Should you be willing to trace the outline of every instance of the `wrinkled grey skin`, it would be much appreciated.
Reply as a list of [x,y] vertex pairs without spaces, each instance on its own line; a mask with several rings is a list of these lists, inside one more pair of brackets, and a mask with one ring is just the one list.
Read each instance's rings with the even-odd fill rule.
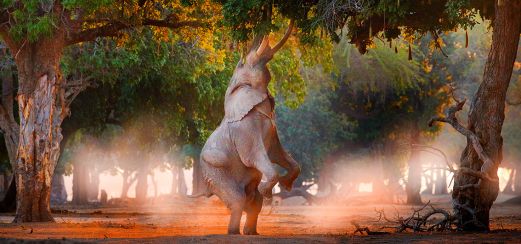
[[[300,168],[296,161],[282,148],[277,133],[273,116],[274,108],[274,100],[269,94],[267,87],[270,80],[270,74],[266,66],[267,62],[272,59],[274,52],[280,48],[281,43],[277,44],[273,49],[269,46],[267,38],[264,38],[258,48],[251,49],[244,62],[240,62],[236,68],[225,96],[225,117],[218,128],[214,131],[207,141],[201,153],[201,171],[207,187],[206,196],[217,195],[227,206],[232,211],[227,234],[240,234],[240,222],[243,211],[248,215],[242,234],[252,235],[257,234],[257,219],[262,207],[263,197],[271,198],[272,189],[278,181],[284,189],[290,190],[294,181],[299,174]],[[287,171],[286,175],[279,176],[273,164],[278,164]]]

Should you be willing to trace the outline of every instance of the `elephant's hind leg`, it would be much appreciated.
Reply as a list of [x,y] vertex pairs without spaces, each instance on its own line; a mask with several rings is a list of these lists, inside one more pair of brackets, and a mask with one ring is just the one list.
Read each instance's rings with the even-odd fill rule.
[[257,224],[258,216],[261,211],[263,202],[263,198],[259,191],[255,189],[254,196],[254,197],[247,202],[245,206],[245,210],[247,214],[247,217],[245,225],[244,224],[243,234],[248,235],[258,235],[257,230]]
[[228,234],[240,234],[240,223],[242,215],[246,202],[246,196],[243,188],[229,176],[221,170],[217,169],[217,177],[213,180],[211,182],[212,191],[220,198],[231,211],[230,221],[228,227]]

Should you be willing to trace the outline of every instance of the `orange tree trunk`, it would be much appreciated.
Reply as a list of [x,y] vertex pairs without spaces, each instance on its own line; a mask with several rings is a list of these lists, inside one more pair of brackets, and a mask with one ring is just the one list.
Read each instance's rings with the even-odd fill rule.
[[[504,0],[495,2],[495,18],[493,26],[492,44],[484,71],[483,81],[473,99],[468,117],[468,128],[478,136],[485,152],[493,161],[499,163],[502,159],[502,141],[501,132],[504,119],[505,99],[511,76],[518,45],[521,22],[521,0]],[[485,231],[489,229],[489,215],[490,209],[498,194],[499,188],[498,182],[488,181],[483,181],[479,188],[471,187],[462,191],[453,191],[453,197],[454,209],[458,218],[459,229],[467,231]],[[461,166],[470,168],[479,171],[483,163],[472,146],[472,142],[468,139],[467,146],[461,155]],[[478,183],[478,179],[470,175],[462,174],[457,174],[455,178],[455,187]],[[497,174],[497,165],[494,170]]]
[[20,128],[15,171],[17,194],[17,206],[14,222],[30,222],[53,221],[50,211],[50,196],[53,174],[59,154],[62,137],[60,125],[66,113],[63,91],[63,86],[59,70],[59,63],[63,48],[63,36],[56,32],[53,39],[44,39],[35,43],[28,43],[20,50],[15,60],[18,68],[19,82],[18,100],[20,123]]

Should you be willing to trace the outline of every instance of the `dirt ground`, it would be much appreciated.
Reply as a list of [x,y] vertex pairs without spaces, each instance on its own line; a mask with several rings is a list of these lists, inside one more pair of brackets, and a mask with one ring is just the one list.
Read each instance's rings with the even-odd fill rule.
[[[467,233],[415,233],[372,235],[353,234],[354,230],[353,221],[372,230],[377,230],[385,224],[376,222],[377,216],[374,209],[384,209],[390,218],[399,213],[402,217],[411,213],[411,206],[401,205],[383,205],[373,201],[364,201],[363,198],[354,199],[348,204],[341,204],[318,206],[301,206],[298,199],[286,201],[282,206],[265,206],[259,218],[259,236],[225,236],[228,219],[228,211],[217,199],[172,199],[165,203],[150,203],[143,207],[99,207],[93,206],[85,207],[59,206],[54,212],[56,223],[12,224],[13,215],[0,215],[0,243],[24,242],[53,243],[58,241],[68,243],[91,242],[126,243],[132,242],[149,243],[197,243],[201,242],[216,243],[320,243],[370,242],[375,243],[428,243],[432,242],[443,243],[521,243],[521,206],[500,204],[509,196],[504,196],[499,198],[492,210],[492,233],[475,234]],[[437,207],[451,209],[449,196],[432,196],[423,198],[429,200]]]

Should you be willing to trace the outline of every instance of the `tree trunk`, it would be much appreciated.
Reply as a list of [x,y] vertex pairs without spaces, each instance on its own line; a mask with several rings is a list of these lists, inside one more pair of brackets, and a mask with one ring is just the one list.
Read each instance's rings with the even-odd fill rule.
[[178,167],[177,168],[177,174],[178,188],[177,193],[180,195],[185,196],[187,193],[187,188],[184,175],[183,169],[184,168],[180,166]]
[[122,199],[126,199],[128,196],[128,192],[133,183],[137,180],[136,176],[132,177],[132,172],[130,172],[127,170],[125,170],[122,177],[123,177],[123,182],[121,194],[120,198]]
[[[495,164],[491,169],[482,170],[491,176],[495,173],[497,178],[497,168],[502,159],[502,141],[501,133],[504,117],[504,113],[506,92],[509,84],[518,45],[521,21],[521,2],[517,0],[502,0],[495,3],[495,19],[493,23],[493,29],[492,44],[484,71],[483,81],[473,99],[468,116],[468,129],[477,135],[484,151]],[[459,229],[466,231],[489,231],[489,215],[490,209],[498,194],[499,188],[499,181],[482,180],[479,187],[468,187],[463,190],[453,190],[453,197],[454,209],[458,218]],[[480,171],[483,164],[473,146],[472,141],[468,139],[466,147],[461,156],[461,166]],[[469,185],[477,184],[479,179],[471,175],[465,174],[456,174],[455,179],[454,189]]]
[[[422,204],[420,193],[421,189],[421,180],[422,168],[420,158],[420,154],[418,150],[411,150],[411,154],[409,159],[408,166],[409,167],[406,188],[407,200],[407,204]],[[420,131],[416,124],[412,127],[411,144],[419,144]]]
[[178,194],[178,173],[176,165],[171,167],[172,180],[171,189],[171,193],[169,193],[173,196]]
[[148,168],[147,166],[143,166],[137,173],[137,180],[135,192],[136,197],[136,201],[140,203],[144,203],[146,201],[148,186]]
[[193,175],[192,182],[192,195],[194,195],[205,192],[206,191],[206,187],[204,182],[203,175],[201,169],[200,162],[198,157],[193,158],[193,170],[192,177]]
[[436,170],[436,177],[434,194],[438,195],[447,194],[446,176],[445,171],[446,170]]
[[[1,74],[2,84],[2,94],[0,108],[0,129],[2,130],[5,143],[11,167],[14,173],[16,162],[16,154],[19,138],[19,125],[14,116],[13,103],[14,105],[14,85],[13,72],[10,66],[7,66]],[[14,210],[16,206],[16,191],[10,191],[9,194],[3,194],[4,198],[0,201],[0,212],[6,212]],[[5,184],[6,190],[12,189],[16,189],[15,175],[11,174],[9,177],[4,179],[7,184]]]
[[0,127],[3,133],[4,138],[9,160],[11,165],[11,169],[15,170],[16,157],[16,153],[18,145],[19,135],[19,123],[15,120],[13,107],[14,103],[14,85],[13,72],[8,65],[2,73],[2,94],[0,110]]
[[88,168],[85,164],[85,162],[75,161],[73,167],[73,190],[72,188],[73,194],[72,203],[80,205],[88,203],[88,198],[89,192],[88,188],[89,184],[89,172]]
[[50,197],[51,204],[56,205],[63,204],[67,202],[67,193],[65,188],[64,177],[62,173],[55,173],[53,177],[52,184],[51,195],[51,199]]
[[90,183],[88,189],[88,199],[94,201],[98,201],[99,189],[99,185],[100,181],[99,176],[100,178],[100,173],[94,169],[91,169],[90,176]]

